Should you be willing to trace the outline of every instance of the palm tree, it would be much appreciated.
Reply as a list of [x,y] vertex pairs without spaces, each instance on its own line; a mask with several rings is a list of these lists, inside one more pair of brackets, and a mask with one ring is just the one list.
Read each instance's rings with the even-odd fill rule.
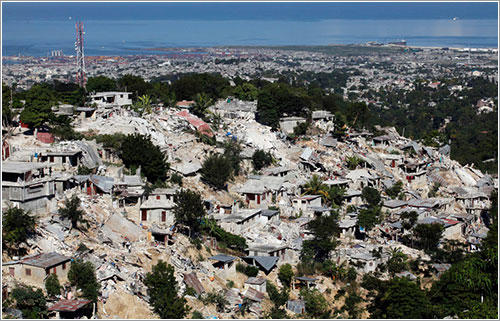
[[331,187],[327,189],[327,198],[329,202],[332,207],[340,207],[343,201],[346,192],[346,188],[341,188],[337,186],[331,186]]
[[303,195],[321,195],[327,198],[326,187],[322,182],[318,175],[313,175],[313,176],[303,187],[304,192]]
[[212,105],[213,102],[211,98],[205,93],[200,93],[202,94],[197,94],[195,97],[195,104],[193,107],[193,114],[201,118],[204,118],[207,112],[207,108]]

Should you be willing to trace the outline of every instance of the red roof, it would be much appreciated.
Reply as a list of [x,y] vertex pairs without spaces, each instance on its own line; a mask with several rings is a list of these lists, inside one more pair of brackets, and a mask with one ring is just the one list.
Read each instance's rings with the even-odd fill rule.
[[206,135],[210,137],[214,136],[210,127],[207,123],[195,116],[191,114],[188,111],[184,110],[176,114],[178,116],[184,118],[192,125],[201,133]]
[[48,311],[69,312],[74,312],[85,306],[87,304],[93,301],[89,300],[60,300],[50,307],[49,306]]
[[460,223],[458,220],[449,219],[445,218],[447,219],[442,219],[447,222],[451,225],[454,225]]

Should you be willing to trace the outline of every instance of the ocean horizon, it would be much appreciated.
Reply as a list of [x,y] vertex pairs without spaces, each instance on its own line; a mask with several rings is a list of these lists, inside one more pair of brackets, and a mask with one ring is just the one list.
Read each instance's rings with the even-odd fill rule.
[[[161,51],[148,50],[152,48],[174,48],[232,46],[311,46],[339,44],[362,44],[372,41],[383,43],[405,39],[408,46],[474,48],[498,48],[498,21],[494,19],[331,19],[309,21],[269,20],[128,20],[111,20],[91,19],[84,20],[85,40],[85,52],[86,56],[110,55],[109,56],[150,54],[165,54]],[[76,36],[75,21],[69,18],[62,20],[4,20],[2,26],[2,55],[46,56],[53,50],[62,50],[65,55],[75,55],[74,44]]]

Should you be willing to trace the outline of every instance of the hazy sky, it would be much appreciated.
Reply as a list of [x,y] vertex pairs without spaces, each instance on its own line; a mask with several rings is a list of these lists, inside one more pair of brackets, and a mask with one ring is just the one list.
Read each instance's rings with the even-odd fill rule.
[[295,20],[300,21],[330,19],[449,19],[456,17],[463,19],[498,19],[498,2],[472,2],[408,3],[357,3],[353,2],[341,3],[139,3],[124,2],[112,3],[83,3],[74,2],[30,3],[2,2],[2,20],[62,20],[70,17],[74,20],[222,20]]

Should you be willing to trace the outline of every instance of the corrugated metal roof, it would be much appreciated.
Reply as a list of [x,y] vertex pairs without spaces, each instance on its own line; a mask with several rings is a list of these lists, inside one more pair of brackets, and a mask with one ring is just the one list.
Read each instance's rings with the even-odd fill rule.
[[205,290],[203,286],[199,280],[194,272],[187,274],[184,275],[184,281],[187,285],[188,286],[194,289],[198,295],[205,293]]
[[243,295],[253,301],[260,302],[262,301],[265,295],[261,292],[256,290],[253,288],[249,287]]
[[22,259],[16,262],[21,263],[28,265],[44,268],[49,268],[63,263],[71,260],[71,258],[67,256],[62,255],[55,252],[49,253],[44,253],[29,257],[22,258]]
[[48,311],[70,312],[74,312],[80,309],[89,303],[93,301],[89,300],[60,300],[50,307],[49,306]]

